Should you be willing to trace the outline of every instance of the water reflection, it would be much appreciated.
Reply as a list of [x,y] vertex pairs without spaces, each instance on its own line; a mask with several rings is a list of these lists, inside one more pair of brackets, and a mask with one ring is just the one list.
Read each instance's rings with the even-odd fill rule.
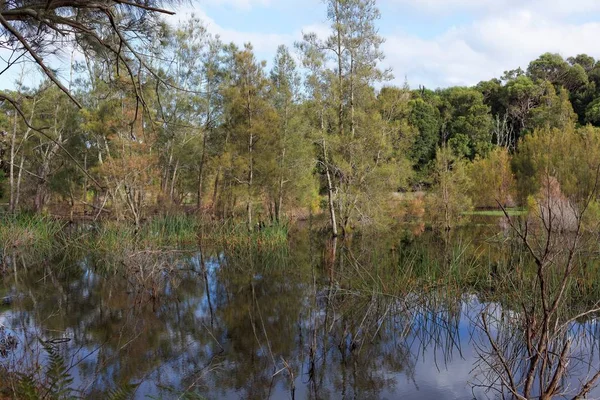
[[[38,339],[53,340],[74,379],[73,385],[89,398],[105,398],[108,391],[127,382],[139,384],[135,398],[178,398],[183,392],[196,393],[206,398],[289,399],[411,399],[434,398],[442,399],[493,398],[507,396],[497,379],[503,375],[490,355],[490,336],[501,345],[517,371],[526,345],[521,338],[525,337],[512,322],[516,311],[507,299],[491,290],[497,285],[499,263],[513,255],[481,240],[481,231],[458,237],[423,237],[419,238],[357,237],[345,242],[331,241],[309,235],[299,235],[286,249],[263,251],[208,248],[171,252],[135,252],[120,260],[121,268],[107,270],[100,255],[71,259],[69,255],[39,263],[13,256],[0,286],[0,298],[10,298],[10,304],[0,307],[0,362],[7,371],[43,371],[37,367],[47,358]],[[573,386],[600,365],[597,356],[597,325],[589,319],[573,323],[569,330],[576,359],[563,379]],[[2,346],[10,335],[17,346]]]

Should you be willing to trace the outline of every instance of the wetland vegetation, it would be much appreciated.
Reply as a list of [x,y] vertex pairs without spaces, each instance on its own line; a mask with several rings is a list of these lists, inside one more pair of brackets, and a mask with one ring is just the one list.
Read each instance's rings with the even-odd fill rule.
[[[0,398],[31,399],[234,399],[299,398],[580,399],[600,396],[599,332],[600,282],[598,238],[600,219],[600,62],[585,54],[565,59],[556,54],[543,54],[525,70],[517,69],[472,87],[434,89],[390,86],[391,72],[380,68],[382,57],[376,0],[326,0],[329,34],[305,33],[292,49],[281,46],[270,66],[256,59],[252,45],[225,44],[194,16],[174,27],[160,18],[172,1],[0,1],[0,46],[13,52],[7,68],[23,67],[13,90],[0,91],[0,191],[5,203],[0,218]],[[47,64],[48,55],[72,47],[68,86]],[[31,64],[42,70],[41,84],[30,77]]]

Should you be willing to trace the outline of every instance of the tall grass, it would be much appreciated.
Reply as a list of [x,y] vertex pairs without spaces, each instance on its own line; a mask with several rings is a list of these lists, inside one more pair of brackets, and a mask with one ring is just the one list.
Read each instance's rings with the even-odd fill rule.
[[245,224],[237,224],[230,221],[225,223],[210,223],[203,226],[203,230],[201,238],[204,243],[211,243],[228,248],[245,248],[257,250],[275,248],[287,245],[289,234],[289,228],[287,224],[275,224],[250,231]]
[[41,253],[49,251],[55,248],[57,242],[64,239],[62,233],[63,227],[62,223],[49,217],[36,215],[21,214],[17,215],[4,215],[0,217],[0,246],[5,250],[11,248],[27,248],[28,250]]

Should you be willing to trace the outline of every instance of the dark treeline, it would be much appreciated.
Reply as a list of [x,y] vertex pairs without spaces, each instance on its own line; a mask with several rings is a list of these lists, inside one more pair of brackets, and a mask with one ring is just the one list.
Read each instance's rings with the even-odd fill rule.
[[[454,219],[471,206],[528,205],[543,187],[552,187],[568,196],[582,193],[580,185],[592,182],[600,152],[600,63],[585,54],[566,59],[550,52],[531,62],[526,71],[518,69],[472,87],[454,87],[436,90],[389,86],[391,71],[381,69],[383,39],[375,26],[380,15],[374,0],[326,1],[331,36],[323,38],[308,32],[292,49],[280,46],[269,70],[265,62],[257,60],[252,45],[224,44],[195,17],[174,28],[163,22],[127,44],[114,58],[92,44],[80,43],[82,60],[70,62],[69,93],[81,101],[81,108],[51,80],[30,88],[23,73],[12,92],[4,91],[3,98],[18,99],[19,113],[12,102],[4,101],[1,112],[3,189],[11,211],[84,208],[90,215],[132,220],[137,224],[153,213],[171,210],[195,211],[219,218],[243,218],[250,227],[320,210],[328,214],[334,235],[346,232],[357,224],[374,223],[388,217],[400,192],[428,191],[427,203],[433,220],[449,227]],[[120,44],[123,39],[108,29],[102,43]]]

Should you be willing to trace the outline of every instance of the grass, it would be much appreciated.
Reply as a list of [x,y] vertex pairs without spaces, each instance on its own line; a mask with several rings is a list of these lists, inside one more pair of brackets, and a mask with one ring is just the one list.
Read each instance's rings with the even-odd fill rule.
[[219,250],[223,248],[255,250],[268,249],[287,245],[288,237],[288,229],[286,225],[267,226],[259,230],[249,231],[245,224],[232,222],[219,222],[200,219],[195,216],[180,215],[156,217],[137,228],[133,225],[121,222],[109,221],[95,227],[79,238],[71,240],[72,245],[89,254],[96,255],[107,261],[119,261],[135,252],[144,251],[159,251],[195,249],[199,247],[210,250]]
[[48,217],[36,215],[22,214],[17,215],[5,215],[0,218],[0,245],[2,249],[15,248],[26,248],[38,252],[42,252],[50,250],[56,245],[56,241],[62,239],[62,234],[63,226],[60,222]]
[[233,222],[225,223],[211,223],[203,227],[203,233],[201,237],[203,243],[216,243],[229,248],[236,248],[240,247],[257,249],[278,247],[283,245],[287,245],[288,241],[289,228],[287,224],[274,224],[270,226],[266,226],[258,230],[248,231],[246,224],[237,224]]
[[[463,215],[475,216],[498,217],[505,217],[504,211],[495,209],[497,210],[478,210],[474,211],[464,212]],[[510,208],[505,210],[510,217],[514,216],[523,216],[527,214],[527,211],[519,208]]]

